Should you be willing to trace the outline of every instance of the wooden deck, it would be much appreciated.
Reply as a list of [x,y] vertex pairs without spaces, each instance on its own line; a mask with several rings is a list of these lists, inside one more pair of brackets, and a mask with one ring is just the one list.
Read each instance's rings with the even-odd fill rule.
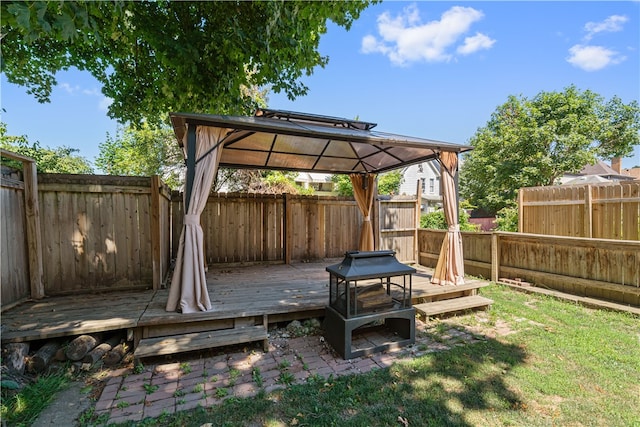
[[[168,290],[92,294],[46,298],[42,300],[25,302],[2,313],[2,342],[17,342],[66,337],[90,333],[126,330],[135,337],[135,347],[142,340],[154,340],[156,346],[159,338],[172,335],[189,334],[264,324],[266,329],[267,325],[279,322],[323,316],[329,297],[327,266],[337,263],[342,259],[331,259],[318,262],[283,264],[236,266],[213,266],[207,274],[208,287],[213,309],[207,312],[184,314],[164,311],[168,296]],[[414,303],[437,300],[434,294],[442,294],[448,288],[430,284],[431,270],[420,267],[413,277],[412,299]],[[469,290],[450,287],[449,291],[469,294]],[[481,287],[484,283],[477,283],[473,288]]]

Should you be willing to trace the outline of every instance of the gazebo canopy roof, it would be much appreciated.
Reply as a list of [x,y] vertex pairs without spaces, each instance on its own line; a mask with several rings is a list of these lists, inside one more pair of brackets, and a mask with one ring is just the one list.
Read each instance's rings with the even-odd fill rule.
[[436,158],[440,152],[461,152],[472,150],[470,146],[382,132],[372,130],[377,124],[356,120],[280,110],[259,109],[254,116],[234,116],[182,113],[171,113],[170,116],[177,140],[185,153],[185,148],[187,125],[206,126],[227,129],[220,156],[219,166],[233,168],[249,168],[346,174],[353,173],[378,173],[393,170],[407,165],[419,163]]

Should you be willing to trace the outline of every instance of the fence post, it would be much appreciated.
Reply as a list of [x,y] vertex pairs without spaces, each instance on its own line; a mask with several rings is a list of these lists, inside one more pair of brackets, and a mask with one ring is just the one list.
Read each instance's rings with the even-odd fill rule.
[[523,225],[524,203],[523,204],[524,197],[523,190],[521,187],[518,191],[518,232],[521,233],[523,232]]
[[292,230],[290,230],[291,224],[291,215],[290,198],[288,194],[284,192],[283,196],[284,204],[284,222],[283,226],[284,236],[284,254],[285,264],[291,264],[291,240]]
[[32,299],[42,299],[45,295],[43,277],[42,242],[38,198],[37,171],[35,162],[31,161],[23,161],[24,186],[25,190],[24,194],[25,198],[26,222],[29,259],[29,269],[31,292]]
[[500,253],[499,248],[499,237],[498,233],[494,232],[492,233],[491,248],[491,280],[496,283],[499,279],[500,260],[499,253]]
[[588,184],[585,193],[585,224],[584,237],[592,238],[593,233],[593,222],[592,199],[592,186]]
[[151,221],[150,221],[152,268],[152,282],[154,290],[158,290],[161,284],[162,278],[161,241],[160,218],[160,181],[159,176],[155,175],[151,177],[150,187],[151,193],[150,197]]

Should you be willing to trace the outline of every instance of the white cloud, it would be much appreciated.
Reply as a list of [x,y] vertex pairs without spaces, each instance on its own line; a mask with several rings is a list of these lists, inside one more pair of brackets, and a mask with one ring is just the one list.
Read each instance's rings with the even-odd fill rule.
[[584,29],[587,33],[585,37],[586,40],[589,40],[595,35],[602,32],[618,32],[623,30],[623,24],[629,20],[626,16],[618,15],[612,15],[607,18],[601,22],[588,22],[585,24]]
[[457,52],[462,55],[468,55],[484,49],[490,49],[496,41],[483,34],[478,33],[474,36],[470,37],[466,37],[463,44],[457,48]]
[[[609,66],[623,62],[627,57],[607,47],[584,44],[578,44],[573,46],[569,50],[569,56],[566,60],[573,65],[585,71],[597,71]],[[618,32],[623,30],[623,26],[629,19],[625,16],[621,15],[612,15],[600,22],[587,22],[584,27],[585,34],[584,39],[587,43],[597,34],[605,32]]]
[[586,71],[597,71],[611,65],[618,64],[627,58],[614,51],[601,46],[575,45],[569,49],[570,56],[567,59],[568,62],[577,67]]
[[83,89],[82,92],[83,94],[91,96],[101,96],[101,95],[100,91],[96,88],[92,88],[94,89]]
[[100,101],[98,107],[100,111],[102,111],[107,112],[109,107],[113,103],[113,99],[108,97],[105,97],[103,96]]
[[76,92],[80,89],[79,86],[73,86],[68,83],[64,82],[60,84],[59,87],[68,93],[72,94]]
[[[366,53],[381,53],[389,57],[392,63],[399,65],[420,61],[433,62],[447,62],[454,58],[454,53],[459,40],[464,34],[468,33],[471,25],[485,17],[482,12],[469,7],[454,6],[442,14],[441,19],[422,24],[417,6],[413,4],[404,9],[400,15],[393,17],[387,12],[380,15],[377,20],[377,29],[380,37],[368,35],[362,39],[361,52]],[[478,33],[474,36],[466,38],[463,44],[457,47],[457,53],[467,55],[481,49],[488,49],[496,42],[484,34]]]
[[99,98],[97,107],[99,111],[107,112],[109,107],[113,103],[113,99],[104,96],[99,89],[95,88],[89,89],[83,89],[78,85],[73,86],[68,83],[64,82],[59,84],[59,87],[65,91],[70,94],[74,94],[79,93],[86,96]]

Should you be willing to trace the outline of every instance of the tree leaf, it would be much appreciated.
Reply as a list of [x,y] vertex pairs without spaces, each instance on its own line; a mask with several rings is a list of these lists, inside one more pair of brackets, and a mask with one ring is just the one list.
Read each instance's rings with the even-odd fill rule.
[[70,15],[64,12],[58,16],[56,21],[56,25],[61,31],[61,36],[63,41],[68,41],[73,39],[76,35],[76,27],[74,22]]
[[7,7],[7,11],[15,16],[16,18],[17,25],[23,28],[27,32],[31,27],[30,18],[31,15],[29,7],[26,5],[18,3],[12,3]]

